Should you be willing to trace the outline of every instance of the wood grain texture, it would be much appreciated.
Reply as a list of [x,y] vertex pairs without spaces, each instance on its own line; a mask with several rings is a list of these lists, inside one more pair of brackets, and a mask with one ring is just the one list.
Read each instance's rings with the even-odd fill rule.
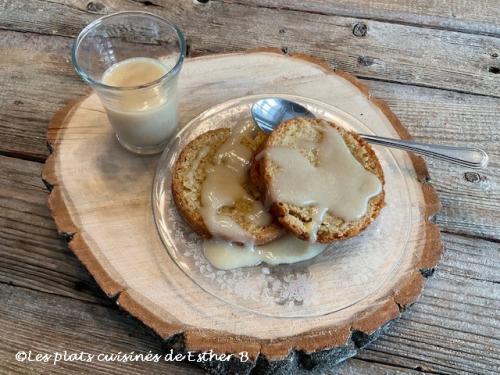
[[496,374],[500,368],[500,291],[499,274],[500,260],[498,256],[500,245],[496,242],[445,235],[445,251],[441,262],[433,278],[429,281],[421,299],[401,318],[405,323],[398,324],[384,336],[360,355],[364,359],[384,362],[385,353],[394,351],[409,360],[398,363],[411,368],[421,367],[425,370],[441,373]]
[[111,304],[96,285],[92,278],[68,249],[62,240],[57,238],[57,231],[47,206],[47,194],[46,189],[41,179],[41,164],[33,162],[0,156],[0,282],[60,295],[95,303],[107,305]]
[[500,9],[496,0],[484,0],[476,1],[472,0],[448,1],[423,1],[401,0],[397,1],[385,0],[372,0],[368,2],[361,0],[339,0],[335,1],[323,0],[310,0],[305,2],[289,0],[225,0],[229,2],[235,2],[243,4],[281,9],[288,9],[305,12],[317,13],[327,15],[336,15],[394,22],[420,27],[438,28],[448,30],[499,36],[500,32],[500,26],[497,21],[500,17]]
[[[359,357],[367,361],[384,362],[387,367],[361,361],[349,361],[339,366],[338,372],[348,374],[406,373],[416,368],[448,373],[491,373],[497,365],[494,361],[475,370],[470,370],[477,351],[486,352],[490,358],[496,354],[490,351],[498,347],[494,339],[484,339],[475,333],[494,338],[500,336],[498,306],[500,278],[499,243],[455,235],[443,234],[445,252],[432,281],[428,283],[421,299],[412,307],[411,311],[394,324],[390,332],[360,352]],[[0,282],[67,297],[58,301],[67,301],[72,304],[74,299],[112,307],[110,301],[99,292],[97,286],[73,255],[66,248],[64,241],[57,238],[56,230],[45,203],[48,195],[39,178],[42,164],[16,159],[0,157],[1,224],[0,229]],[[45,313],[36,313],[38,301],[53,300],[40,294],[28,294],[26,302],[20,302],[25,308],[25,313],[34,316],[29,326],[35,326],[46,321]],[[143,339],[147,334],[133,334],[139,325],[127,320],[124,332],[132,331],[133,339],[146,340],[145,348],[157,348],[159,344],[155,340]],[[26,338],[14,343],[11,350],[30,347],[31,338],[26,333]],[[120,333],[108,330],[109,342],[121,342]],[[8,354],[3,369],[14,370],[15,360]],[[451,346],[435,344],[445,339],[450,341],[458,333],[461,338]],[[117,326],[115,320],[122,321],[122,314],[110,312],[111,326]],[[68,347],[73,338],[60,336],[60,348]],[[93,327],[96,323],[80,321],[82,328]],[[22,294],[19,288],[15,288],[16,295]],[[460,319],[456,316],[457,310],[461,311]],[[91,309],[82,305],[79,309]],[[5,309],[14,308],[4,304]],[[69,322],[75,317],[68,316]],[[455,329],[462,331],[455,334]]]
[[0,61],[0,84],[2,88],[0,92],[0,111],[1,153],[6,155],[19,156],[36,160],[44,160],[47,155],[46,138],[46,127],[55,112],[70,100],[78,97],[89,90],[75,75],[70,63],[69,50],[72,42],[70,38],[44,36],[28,33],[7,32],[0,32],[0,53],[2,57]]
[[99,15],[127,9],[143,9],[173,19],[186,33],[191,52],[221,52],[240,51],[244,48],[269,47],[281,48],[286,51],[312,54],[326,59],[333,65],[359,76],[496,96],[500,96],[500,90],[497,84],[498,76],[489,68],[498,68],[500,63],[497,56],[500,50],[500,39],[495,37],[424,28],[372,20],[363,20],[367,27],[367,34],[359,38],[353,34],[353,27],[358,22],[356,18],[300,12],[289,10],[250,6],[234,3],[211,2],[204,4],[187,0],[181,1],[163,0],[156,6],[144,7],[142,3],[110,0],[101,3],[99,7],[90,7],[84,2],[67,0],[26,2],[14,0],[4,3],[0,21],[0,28],[19,31],[75,37],[84,26]]
[[486,170],[475,171],[427,158],[432,184],[437,190],[444,207],[436,217],[436,221],[444,231],[491,238],[496,240],[500,239],[500,172],[499,168],[500,152],[498,145],[500,141],[500,99],[472,96],[440,90],[436,90],[370,81],[366,82],[373,95],[384,99],[405,125],[415,139],[425,142],[470,146],[474,145],[485,149],[490,157],[490,164]]
[[17,362],[14,357],[17,351],[32,351],[33,356],[40,353],[54,354],[56,352],[78,353],[83,352],[98,355],[102,353],[108,354],[129,353],[165,353],[162,341],[139,323],[118,310],[61,297],[45,294],[5,285],[0,285],[0,328],[2,335],[0,346],[0,373],[61,374],[94,374],[98,373],[113,374],[159,373],[178,374],[203,374],[201,370],[190,364],[161,361],[157,363],[144,361],[140,362],[100,361],[95,358],[92,362],[72,361],[54,363],[28,362]]

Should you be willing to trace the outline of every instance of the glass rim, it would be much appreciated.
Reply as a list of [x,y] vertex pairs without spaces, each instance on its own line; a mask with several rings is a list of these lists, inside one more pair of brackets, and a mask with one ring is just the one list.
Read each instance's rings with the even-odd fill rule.
[[[133,90],[151,87],[171,77],[179,71],[181,67],[186,54],[186,44],[184,35],[178,26],[168,20],[149,12],[139,11],[122,11],[100,17],[90,23],[81,30],[73,44],[71,53],[72,63],[73,67],[79,76],[86,82],[94,86],[110,90],[115,90],[122,91]],[[179,54],[176,63],[169,71],[154,81],[144,84],[133,86],[115,86],[107,85],[90,77],[82,67],[78,64],[77,53],[79,47],[81,43],[90,31],[104,22],[110,19],[130,15],[146,16],[154,18],[172,27],[176,34],[179,44]]]

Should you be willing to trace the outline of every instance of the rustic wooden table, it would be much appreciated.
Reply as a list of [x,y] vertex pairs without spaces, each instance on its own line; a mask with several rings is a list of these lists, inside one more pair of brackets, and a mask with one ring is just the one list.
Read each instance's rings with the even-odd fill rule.
[[285,53],[301,52],[322,57],[331,64],[359,76],[375,96],[385,100],[418,140],[467,145],[474,143],[483,146],[490,154],[491,162],[488,170],[476,172],[429,160],[432,182],[439,193],[444,208],[435,219],[441,228],[445,250],[442,260],[417,303],[383,336],[352,359],[332,369],[332,373],[345,374],[459,373],[490,374],[500,373],[500,163],[500,5],[497,0],[424,2],[410,1],[317,0],[305,2],[286,0],[183,1],[165,0],[140,1],[10,0],[0,4],[0,373],[146,373],[150,371],[172,373],[202,373],[192,365],[171,363],[62,362],[55,366],[50,363],[16,361],[15,352],[22,351],[37,353],[72,352],[159,352],[166,347],[159,338],[121,311],[103,293],[58,236],[46,204],[48,194],[39,175],[47,155],[46,136],[47,123],[56,111],[66,103],[89,92],[71,68],[69,52],[73,39],[84,25],[101,15],[121,10],[141,9],[162,15],[175,21],[186,33],[190,55],[267,46],[280,48]]

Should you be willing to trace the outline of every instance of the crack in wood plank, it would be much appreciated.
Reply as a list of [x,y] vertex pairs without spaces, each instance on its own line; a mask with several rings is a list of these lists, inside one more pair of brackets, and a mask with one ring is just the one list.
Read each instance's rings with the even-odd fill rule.
[[[500,94],[493,84],[493,78],[488,68],[492,53],[500,48],[499,39],[486,36],[434,30],[430,33],[421,31],[416,27],[369,20],[369,32],[366,38],[357,38],[352,35],[352,20],[348,17],[314,15],[301,12],[254,7],[233,3],[212,2],[201,8],[192,4],[164,1],[164,8],[152,11],[161,15],[175,14],[176,20],[187,33],[191,48],[215,51],[240,51],[242,45],[253,47],[265,45],[308,53],[313,53],[331,61],[336,60],[341,68],[365,77],[380,78],[401,82],[421,84],[499,96]],[[14,5],[16,13],[9,12],[9,6],[4,13],[4,28],[16,30],[30,30],[50,35],[66,35],[75,36],[82,27],[95,17],[84,9],[75,10],[75,14],[59,19],[41,19],[34,23],[22,22],[17,14],[31,11],[18,4]],[[376,64],[366,67],[356,63],[358,56],[351,56],[356,51],[381,59],[384,68]],[[105,14],[117,9],[137,9],[137,4],[109,1]],[[242,33],[240,20],[242,13],[250,24],[260,25],[258,32],[251,28]],[[59,10],[60,2],[38,3],[43,7],[48,7],[47,12],[41,12],[43,16]],[[283,35],[273,29],[277,18],[283,23],[289,25],[287,33]],[[315,29],[314,40],[303,40],[309,26]],[[422,60],[422,54],[433,58]],[[467,65],[471,70],[464,76]],[[452,60],[458,63],[453,65],[447,63]],[[329,42],[333,37],[338,43]],[[417,43],[425,38],[425,44]],[[345,50],[345,46],[350,46],[350,51]],[[446,79],[451,74],[455,79]],[[285,41],[290,45],[282,46]],[[263,32],[266,27],[272,29]],[[70,10],[74,8],[63,5]]]
[[[284,10],[329,16],[335,16],[350,17],[362,20],[371,20],[423,28],[460,32],[469,34],[473,34],[493,36],[500,36],[500,27],[493,22],[486,25],[483,20],[479,21],[458,20],[453,17],[446,17],[434,14],[430,15],[422,14],[423,8],[418,9],[419,13],[412,14],[408,9],[412,6],[411,1],[400,1],[390,4],[383,2],[372,1],[369,5],[361,1],[339,1],[335,4],[324,0],[304,2],[268,0],[211,0],[229,3],[237,3],[244,6],[260,7],[277,10]],[[464,9],[459,9],[465,15],[470,15],[469,9],[465,4],[461,4]],[[488,10],[495,12],[494,3]],[[494,15],[487,14],[490,18],[494,19]],[[434,10],[429,7],[429,13]],[[487,15],[483,13],[483,18]]]

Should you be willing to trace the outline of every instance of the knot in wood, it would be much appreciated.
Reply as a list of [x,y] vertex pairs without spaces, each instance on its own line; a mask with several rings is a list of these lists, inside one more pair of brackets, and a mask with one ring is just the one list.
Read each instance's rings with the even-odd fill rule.
[[482,180],[480,175],[476,172],[465,172],[464,175],[465,180],[469,182],[476,183],[480,182]]
[[363,66],[369,66],[373,65],[375,60],[372,57],[368,56],[359,56],[358,59],[358,63]]
[[356,23],[353,27],[353,31],[352,29],[353,35],[355,35],[357,37],[362,37],[366,36],[367,32],[367,25],[363,23],[359,22],[361,23]]
[[97,2],[89,2],[86,7],[87,10],[91,12],[99,12],[105,9],[105,8],[104,4]]

